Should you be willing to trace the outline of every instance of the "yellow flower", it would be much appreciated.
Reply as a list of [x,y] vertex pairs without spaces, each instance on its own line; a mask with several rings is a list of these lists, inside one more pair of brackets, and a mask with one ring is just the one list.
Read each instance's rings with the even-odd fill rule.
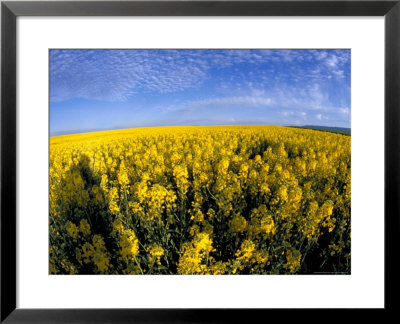
[[350,261],[351,219],[351,137],[343,135],[305,129],[273,126],[197,126],[193,127],[166,127],[140,128],[52,137],[50,141],[49,168],[49,196],[50,238],[49,269],[50,273],[71,274],[86,272],[115,274],[164,273],[175,271],[180,274],[267,273],[293,273],[301,270],[302,254],[327,256],[323,267],[346,271]]
[[242,232],[246,229],[247,223],[246,219],[242,216],[239,214],[238,214],[234,216],[230,222],[230,226],[233,231],[236,232]]
[[271,215],[269,214],[268,214],[264,216],[261,221],[260,228],[264,233],[269,234],[271,233],[274,234],[276,233],[275,224],[273,219]]
[[293,272],[297,271],[300,267],[301,263],[301,259],[302,255],[299,251],[295,249],[291,249],[286,252],[286,258],[287,262],[284,266],[284,268],[288,269]]
[[164,250],[160,245],[154,244],[147,249],[150,254],[152,257],[156,257],[157,261],[158,264],[161,265],[161,261],[160,259],[164,254]]
[[138,255],[139,251],[139,242],[133,230],[127,230],[126,232],[121,235],[120,247],[121,245],[121,254],[122,258],[133,258]]
[[79,230],[78,231],[78,227],[73,223],[69,221],[68,220],[66,227],[66,229],[69,235],[70,236],[74,239],[77,239]]
[[235,255],[237,258],[237,260],[240,260],[247,261],[251,259],[255,250],[255,245],[253,241],[249,240],[244,240],[246,241],[243,241],[240,248],[235,254]]
[[86,219],[82,219],[80,222],[79,231],[84,235],[89,235],[91,231],[90,226],[87,220]]

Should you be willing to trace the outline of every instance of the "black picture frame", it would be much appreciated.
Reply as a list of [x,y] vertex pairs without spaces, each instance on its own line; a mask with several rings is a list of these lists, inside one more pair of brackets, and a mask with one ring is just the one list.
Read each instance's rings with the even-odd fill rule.
[[[1,286],[1,310],[0,323],[121,323],[148,323],[154,322],[167,323],[228,322],[269,320],[272,312],[275,317],[288,309],[20,309],[16,307],[17,294],[16,279],[16,194],[17,190],[16,177],[16,112],[16,46],[17,42],[16,19],[20,16],[384,16],[385,22],[385,156],[384,184],[385,190],[384,216],[385,220],[385,293],[384,309],[367,310],[353,309],[344,311],[346,318],[337,318],[337,320],[349,319],[351,313],[363,314],[370,319],[378,319],[382,322],[389,313],[395,313],[399,300],[398,296],[399,280],[397,261],[399,253],[397,240],[400,232],[400,199],[399,190],[400,174],[399,170],[400,142],[400,0],[360,1],[293,1],[262,0],[258,1],[181,1],[18,1],[1,1],[1,225],[1,252],[0,256]],[[292,317],[303,316],[308,320],[324,320],[324,317],[309,315],[313,309],[292,309]],[[325,309],[325,313],[332,313],[336,309]]]

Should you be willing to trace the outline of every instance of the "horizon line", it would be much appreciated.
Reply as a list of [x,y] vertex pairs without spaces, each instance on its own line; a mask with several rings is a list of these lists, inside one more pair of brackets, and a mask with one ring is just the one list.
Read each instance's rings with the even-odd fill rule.
[[289,125],[267,124],[217,124],[211,125],[193,124],[191,125],[169,125],[147,126],[130,127],[122,128],[104,129],[79,131],[70,133],[64,133],[60,130],[61,134],[54,135],[50,135],[50,130],[49,133],[49,138],[59,137],[64,136],[84,134],[89,134],[93,133],[114,131],[135,129],[148,128],[172,127],[216,127],[227,126],[225,127],[232,126],[268,126],[289,127],[308,128],[312,127],[316,127],[332,129],[337,129],[350,130],[351,132],[351,127],[334,126],[318,125]]

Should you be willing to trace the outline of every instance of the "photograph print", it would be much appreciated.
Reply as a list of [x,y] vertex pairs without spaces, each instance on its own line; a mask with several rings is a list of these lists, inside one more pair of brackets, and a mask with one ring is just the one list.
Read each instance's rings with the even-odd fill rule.
[[349,275],[351,271],[351,51],[346,49],[49,49],[49,274],[170,275],[273,275],[328,274]]

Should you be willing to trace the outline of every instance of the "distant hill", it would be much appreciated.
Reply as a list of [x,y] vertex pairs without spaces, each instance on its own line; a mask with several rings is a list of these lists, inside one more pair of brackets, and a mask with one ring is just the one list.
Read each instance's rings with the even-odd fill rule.
[[310,125],[305,125],[303,126],[291,126],[289,127],[300,128],[311,129],[316,130],[329,132],[342,134],[351,136],[351,128],[337,127],[322,126]]

